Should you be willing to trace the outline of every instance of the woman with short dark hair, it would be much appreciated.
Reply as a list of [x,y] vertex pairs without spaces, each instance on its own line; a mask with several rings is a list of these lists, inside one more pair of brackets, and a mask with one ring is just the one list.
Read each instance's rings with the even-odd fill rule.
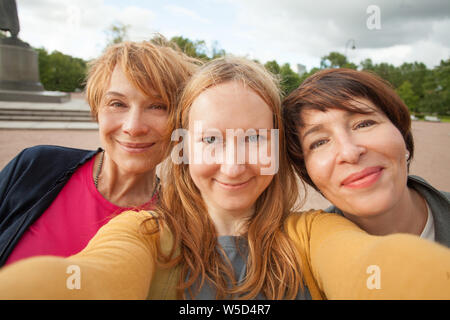
[[327,211],[340,213],[371,234],[384,235],[398,232],[415,234],[450,247],[450,209],[449,194],[437,190],[420,177],[408,175],[410,162],[414,153],[414,147],[411,125],[410,114],[407,107],[391,86],[373,73],[348,69],[329,69],[318,72],[307,79],[284,100],[284,119],[286,127],[289,156],[299,176],[318,191],[333,204]]

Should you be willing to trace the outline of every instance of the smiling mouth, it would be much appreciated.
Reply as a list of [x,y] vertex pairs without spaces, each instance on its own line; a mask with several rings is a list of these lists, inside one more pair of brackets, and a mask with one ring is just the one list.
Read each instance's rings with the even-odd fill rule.
[[117,141],[120,146],[126,151],[132,153],[139,153],[144,152],[148,150],[157,143],[133,143]]
[[227,183],[219,181],[215,179],[213,180],[216,182],[222,187],[226,189],[233,190],[241,189],[246,187],[252,179],[251,177],[249,180],[243,182],[233,183]]
[[384,168],[380,166],[370,167],[350,175],[345,179],[341,182],[341,186],[349,188],[363,188],[368,187],[375,183],[381,176]]

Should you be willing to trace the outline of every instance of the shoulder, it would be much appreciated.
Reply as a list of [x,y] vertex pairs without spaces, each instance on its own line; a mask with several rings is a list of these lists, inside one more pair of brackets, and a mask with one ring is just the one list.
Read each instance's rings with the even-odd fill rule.
[[39,145],[28,148],[24,149],[20,154],[24,159],[31,159],[42,158],[57,157],[55,158],[64,157],[82,157],[91,153],[95,154],[99,150],[86,150],[74,148],[65,147],[61,146],[45,145]]
[[37,167],[41,170],[46,170],[50,168],[53,170],[59,168],[76,168],[79,164],[83,163],[94,156],[100,149],[96,150],[86,150],[59,146],[43,145],[39,145],[24,149],[14,160],[18,163],[16,164],[24,169]]
[[121,213],[112,218],[109,222],[100,228],[92,242],[103,242],[112,241],[132,243],[138,244],[139,242],[152,243],[159,230],[159,227],[157,222],[153,215],[147,211],[135,211],[129,210]]
[[157,227],[157,221],[156,217],[151,213],[153,212],[143,210],[139,211],[128,210],[121,213],[116,216],[109,221],[108,225],[123,226],[136,230],[141,228],[143,224],[147,230],[148,228],[150,232],[152,228]]
[[320,210],[310,210],[303,212],[293,212],[286,221],[285,226],[286,230],[291,237],[297,237],[305,239],[305,237],[309,238],[313,236],[320,236],[342,231],[347,230],[360,230],[356,225],[349,220],[341,216],[334,213],[330,213]]
[[443,191],[439,190],[434,187],[424,179],[421,177],[413,175],[409,175],[408,178],[408,185],[415,187],[417,190],[417,186],[424,188],[436,195],[442,196],[443,197],[448,201],[450,201],[450,192]]

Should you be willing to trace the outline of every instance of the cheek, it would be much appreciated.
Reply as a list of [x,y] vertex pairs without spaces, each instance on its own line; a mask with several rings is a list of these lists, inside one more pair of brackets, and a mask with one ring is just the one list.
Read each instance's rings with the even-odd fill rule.
[[317,153],[312,155],[306,156],[305,161],[305,165],[309,176],[316,186],[321,189],[325,186],[329,185],[332,174],[334,170],[333,163],[334,165],[334,160],[330,153],[325,153],[321,154]]
[[387,159],[391,162],[400,167],[406,167],[406,151],[407,153],[406,145],[401,134],[397,128],[392,125],[387,125],[389,126],[385,126],[384,130],[379,130],[376,136],[376,138],[370,139],[372,142],[369,147],[374,150],[378,153],[383,155]]
[[166,115],[155,118],[152,118],[147,121],[147,122],[154,130],[159,136],[162,136],[167,128],[168,116]]
[[119,130],[121,126],[119,119],[116,117],[110,115],[104,114],[99,113],[98,120],[99,132],[100,138],[105,142],[109,141],[108,140],[108,136],[115,132],[118,128]]
[[195,164],[189,164],[189,169],[190,175],[196,186],[202,191],[208,186],[209,182],[214,175],[217,171],[218,170],[217,165]]

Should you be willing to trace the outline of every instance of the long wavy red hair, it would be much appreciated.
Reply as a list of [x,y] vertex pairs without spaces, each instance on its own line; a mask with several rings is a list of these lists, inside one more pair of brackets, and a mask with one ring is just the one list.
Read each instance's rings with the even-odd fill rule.
[[278,81],[260,64],[242,58],[224,57],[213,61],[202,67],[188,82],[179,100],[176,127],[188,129],[189,110],[193,102],[203,91],[212,86],[230,81],[239,81],[255,92],[272,108],[274,127],[279,130],[279,170],[274,176],[270,184],[259,197],[255,205],[255,212],[249,221],[244,236],[248,241],[247,275],[242,283],[237,284],[230,263],[224,259],[217,241],[217,233],[200,193],[190,176],[188,164],[177,164],[172,161],[166,161],[161,170],[162,186],[160,201],[155,211],[160,226],[166,226],[173,235],[174,245],[168,257],[159,250],[159,261],[172,266],[181,265],[180,282],[178,289],[178,296],[185,298],[186,289],[193,298],[206,280],[217,290],[217,299],[229,298],[250,299],[261,293],[268,299],[294,299],[298,291],[302,286],[298,255],[294,245],[285,232],[283,225],[298,197],[298,189],[292,167],[288,164],[284,140],[284,132],[281,116],[281,102]]

